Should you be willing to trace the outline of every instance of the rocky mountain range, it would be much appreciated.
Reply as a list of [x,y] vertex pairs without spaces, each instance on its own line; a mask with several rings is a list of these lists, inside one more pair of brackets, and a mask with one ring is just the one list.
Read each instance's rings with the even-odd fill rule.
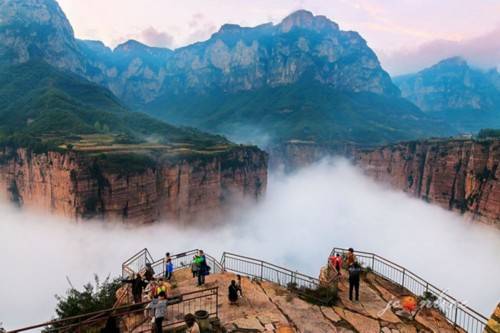
[[446,121],[459,131],[464,132],[476,132],[482,128],[487,127],[500,128],[500,75],[495,68],[487,71],[471,67],[465,60],[459,57],[446,59],[431,67],[414,74],[399,77],[395,78],[395,82],[401,90],[404,97],[410,100],[418,106],[425,112],[439,120]]
[[316,16],[305,10],[294,12],[278,24],[265,24],[251,28],[230,24],[223,25],[210,39],[174,50],[150,47],[135,41],[129,41],[112,50],[99,41],[85,41],[76,39],[70,24],[55,0],[1,0],[2,8],[6,8],[0,15],[0,56],[2,64],[15,64],[41,59],[58,68],[70,71],[108,88],[131,108],[148,113],[174,124],[194,126],[222,134],[239,141],[254,141],[263,138],[274,143],[295,140],[332,144],[342,142],[372,144],[431,135],[435,133],[451,134],[453,129],[433,121],[412,104],[401,98],[399,90],[393,83],[364,39],[357,32],[341,30],[337,24],[323,16]]

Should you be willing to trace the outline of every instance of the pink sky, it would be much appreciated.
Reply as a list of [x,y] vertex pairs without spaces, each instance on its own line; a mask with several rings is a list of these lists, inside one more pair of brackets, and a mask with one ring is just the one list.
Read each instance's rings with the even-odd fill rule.
[[[484,55],[490,51],[487,44],[492,40],[487,37],[500,30],[500,1],[496,0],[304,0],[185,0],[181,1],[175,0],[58,0],[73,26],[77,37],[87,39],[100,39],[111,47],[133,37],[150,45],[174,48],[209,38],[223,23],[235,23],[245,26],[252,26],[271,21],[276,23],[292,11],[303,8],[328,17],[339,24],[343,30],[354,30],[359,31],[379,56],[385,68],[395,75],[429,65],[444,55],[449,56],[465,48],[478,47],[467,55],[472,61],[485,66],[498,66],[500,62],[498,54]],[[436,47],[431,47],[436,40],[449,41]],[[478,52],[482,61],[475,61]]]

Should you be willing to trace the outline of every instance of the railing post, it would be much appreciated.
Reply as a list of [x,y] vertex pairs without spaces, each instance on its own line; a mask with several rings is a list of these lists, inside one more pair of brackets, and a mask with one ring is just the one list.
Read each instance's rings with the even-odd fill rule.
[[457,325],[458,308],[458,302],[456,302],[455,305],[455,310],[454,323],[455,328]]
[[375,256],[376,255],[372,254],[372,265],[371,266],[373,272],[374,270],[374,264]]
[[404,288],[405,274],[406,269],[404,267],[403,269],[402,281],[401,285],[403,289]]
[[260,279],[262,282],[263,278],[263,261],[261,261],[261,270]]

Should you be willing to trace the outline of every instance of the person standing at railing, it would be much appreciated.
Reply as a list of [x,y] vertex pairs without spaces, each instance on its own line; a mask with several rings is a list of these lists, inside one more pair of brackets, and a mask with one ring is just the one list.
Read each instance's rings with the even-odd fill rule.
[[157,299],[153,299],[147,306],[146,309],[150,310],[153,318],[155,330],[156,333],[163,333],[163,322],[166,316],[167,310],[167,304],[166,293],[162,291],[159,295]]
[[167,259],[165,270],[165,278],[169,281],[170,281],[174,270],[172,261],[169,257],[169,259]]
[[355,256],[353,248],[349,248],[348,250],[346,264],[347,262],[347,268],[351,267],[357,260],[356,259],[356,254]]
[[194,255],[193,258],[191,265],[191,269],[193,277],[194,278],[198,276],[199,268],[198,259],[198,255]]
[[123,283],[131,283],[132,287],[132,292],[134,300],[134,303],[141,303],[142,301],[142,294],[143,290],[147,285],[148,284],[144,281],[139,273],[137,273],[135,278],[134,279],[122,280]]
[[362,269],[358,262],[354,262],[348,269],[349,275],[349,298],[352,302],[353,298],[353,288],[355,292],[355,300],[359,302],[359,297],[360,277]]
[[202,286],[205,282],[205,276],[209,274],[209,269],[208,265],[206,261],[206,256],[205,256],[203,251],[199,250],[197,261],[197,262],[199,266],[198,275],[198,286]]
[[170,252],[166,252],[164,260],[165,266],[165,268],[164,277],[168,279],[168,274],[167,265],[170,259],[171,262],[171,259]]

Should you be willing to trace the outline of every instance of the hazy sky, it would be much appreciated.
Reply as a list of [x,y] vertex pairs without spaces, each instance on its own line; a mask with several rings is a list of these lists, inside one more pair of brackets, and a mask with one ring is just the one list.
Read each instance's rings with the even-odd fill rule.
[[[500,1],[496,0],[292,0],[185,0],[181,1],[167,0],[58,0],[71,22],[78,37],[88,39],[100,39],[111,47],[132,37],[151,45],[177,47],[207,38],[224,23],[235,23],[245,26],[252,26],[271,21],[276,23],[292,11],[299,9],[308,9],[317,14],[322,14],[339,23],[342,30],[355,30],[361,33],[378,54],[386,68],[393,73],[404,72],[437,60],[441,57],[468,50],[468,56],[475,62],[477,53],[470,48],[478,48],[480,54],[477,61],[480,65],[491,66],[500,64],[500,47],[488,48],[488,43],[498,43],[500,39]],[[437,47],[427,47],[436,41],[440,41]],[[426,53],[423,60],[422,52]]]

